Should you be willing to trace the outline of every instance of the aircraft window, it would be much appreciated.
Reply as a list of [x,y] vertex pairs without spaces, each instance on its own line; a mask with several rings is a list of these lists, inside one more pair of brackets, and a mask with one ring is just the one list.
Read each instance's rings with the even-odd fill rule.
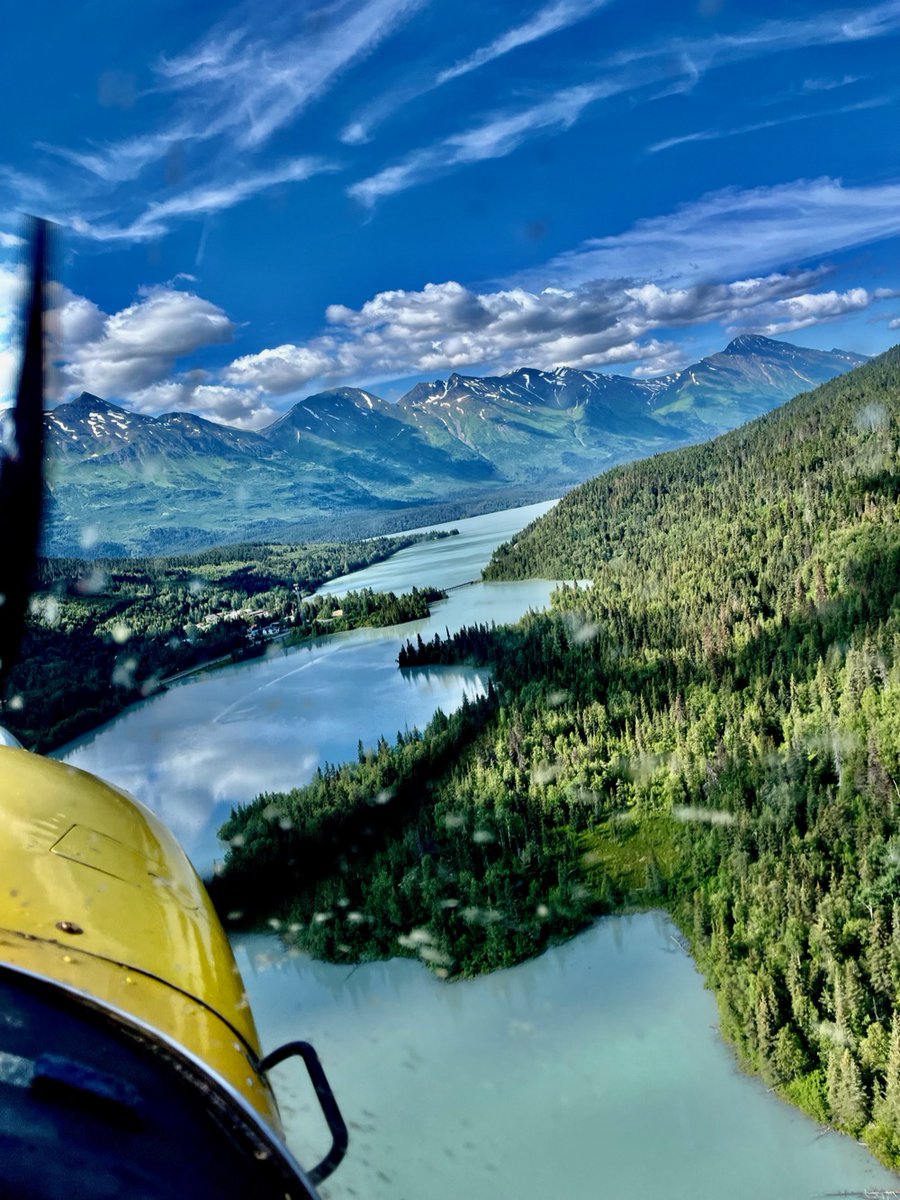
[[[900,184],[895,156],[900,0],[519,0],[342,0],[56,5],[39,0],[7,14],[2,59],[8,118],[0,128],[0,981],[0,1108],[19,1111],[19,1134],[0,1123],[0,1166],[42,1160],[48,1196],[78,1166],[99,1196],[152,1176],[169,1112],[187,1114],[172,1146],[203,1175],[222,1138],[233,1147],[209,1178],[246,1195],[257,1169],[275,1195],[351,1197],[795,1197],[900,1194],[900,351]],[[343,1119],[307,1053],[314,1046]]]

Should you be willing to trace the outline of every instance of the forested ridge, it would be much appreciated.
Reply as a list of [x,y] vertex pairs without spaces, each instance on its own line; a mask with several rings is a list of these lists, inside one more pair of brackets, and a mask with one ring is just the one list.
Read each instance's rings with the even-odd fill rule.
[[[305,789],[234,815],[227,832],[238,840],[225,870],[232,898],[252,866],[254,845],[269,846],[269,898],[293,937],[313,950],[347,961],[378,954],[417,953],[445,973],[470,973],[518,961],[598,913],[629,904],[665,904],[678,920],[720,1004],[723,1028],[746,1064],[817,1118],[864,1139],[884,1161],[900,1167],[900,507],[900,350],[895,351],[714,442],[615,469],[577,489],[494,558],[488,578],[546,577],[592,579],[592,586],[560,588],[551,614],[532,616],[513,630],[472,629],[448,641],[407,647],[405,664],[469,661],[491,666],[497,690],[488,712],[456,730],[453,760],[428,778],[392,828],[342,848],[307,887],[278,849],[285,822],[293,831],[310,818]],[[313,786],[335,803],[360,812],[386,793],[409,748],[405,742],[323,773]],[[441,717],[419,740],[447,735]]]

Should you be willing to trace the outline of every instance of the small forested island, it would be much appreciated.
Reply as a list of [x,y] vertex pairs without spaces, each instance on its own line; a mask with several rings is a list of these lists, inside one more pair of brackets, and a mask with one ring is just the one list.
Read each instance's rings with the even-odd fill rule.
[[29,748],[47,752],[118,714],[128,705],[157,691],[170,677],[216,662],[237,661],[263,653],[274,638],[291,645],[310,637],[366,625],[391,625],[427,617],[430,603],[444,594],[428,587],[399,597],[365,590],[337,598],[312,594],[331,580],[386,559],[409,545],[453,534],[438,532],[309,545],[239,544],[191,554],[156,558],[93,559],[44,558],[39,561],[38,578],[19,662],[12,672],[2,722]]
[[860,368],[715,441],[617,468],[578,488],[494,557],[486,577],[592,579],[592,586],[560,588],[552,610],[507,629],[472,628],[444,641],[408,645],[401,658],[406,669],[464,662],[490,667],[493,682],[485,698],[360,755],[355,763],[323,769],[308,787],[262,797],[234,814],[221,832],[231,846],[214,893],[231,921],[270,922],[316,955],[347,962],[400,953],[416,954],[443,976],[475,974],[520,961],[602,913],[635,906],[663,906],[673,914],[719,1002],[723,1030],[745,1065],[818,1120],[863,1139],[884,1163],[900,1168],[900,827],[900,348]]

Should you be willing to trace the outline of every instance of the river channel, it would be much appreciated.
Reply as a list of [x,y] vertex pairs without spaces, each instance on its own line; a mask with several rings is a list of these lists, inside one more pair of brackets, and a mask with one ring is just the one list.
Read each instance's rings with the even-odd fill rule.
[[[407,958],[350,967],[319,963],[264,934],[236,939],[235,948],[265,1048],[305,1037],[316,1044],[351,1127],[349,1158],[321,1189],[326,1200],[513,1200],[795,1200],[900,1187],[900,1182],[850,1139],[822,1131],[739,1071],[717,1031],[715,1003],[662,915],[650,913],[602,920],[583,934],[523,965],[471,981],[446,983]],[[459,537],[417,546],[322,589],[337,595],[356,586],[399,591],[423,584],[455,589],[423,623],[336,635],[258,660],[186,679],[66,748],[60,756],[129,790],[166,818],[203,872],[221,852],[214,832],[233,804],[304,782],[320,764],[354,758],[358,746],[426,722],[438,706],[448,712],[486,687],[482,672],[453,669],[400,673],[395,658],[404,639],[476,622],[512,620],[546,604],[553,585],[547,582],[462,586],[477,577],[493,548],[548,508],[540,505],[456,522]],[[286,1065],[275,1080],[292,1144],[301,1160],[311,1165],[326,1143],[306,1084]]]

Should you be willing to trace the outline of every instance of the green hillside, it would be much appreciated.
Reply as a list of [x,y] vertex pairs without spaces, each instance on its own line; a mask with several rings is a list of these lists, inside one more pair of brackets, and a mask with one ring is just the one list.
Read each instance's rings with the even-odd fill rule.
[[633,905],[666,905],[676,918],[720,1003],[723,1030],[746,1065],[815,1117],[862,1138],[888,1163],[900,1166],[900,572],[900,349],[714,442],[613,470],[581,487],[494,557],[489,578],[544,577],[593,579],[591,587],[561,589],[552,613],[532,617],[513,630],[469,629],[447,641],[407,647],[404,667],[463,661],[492,665],[497,690],[483,702],[342,768],[328,768],[307,788],[262,799],[233,816],[225,832],[235,840],[220,893],[226,906],[283,915],[300,945],[343,962],[401,952],[418,955],[444,974],[471,974],[522,960],[599,913]]
[[[621,664],[598,695],[616,715],[618,752],[645,765],[625,789],[625,804],[643,814],[659,809],[687,817],[669,897],[720,1000],[724,1028],[745,1061],[817,1116],[864,1138],[894,1165],[900,1149],[900,845],[896,812],[900,794],[900,476],[896,441],[900,424],[900,349],[712,443],[619,469],[581,487],[493,560],[490,578],[548,574],[593,578],[590,591],[561,595],[559,605],[588,627]],[[601,838],[595,851],[601,867],[609,855]]]

